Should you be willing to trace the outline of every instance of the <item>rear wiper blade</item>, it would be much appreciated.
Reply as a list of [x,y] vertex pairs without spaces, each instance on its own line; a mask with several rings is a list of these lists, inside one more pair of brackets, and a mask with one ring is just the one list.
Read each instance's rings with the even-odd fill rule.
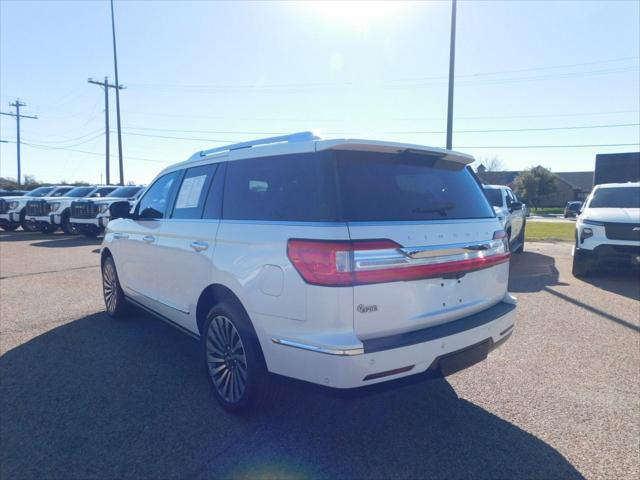
[[440,213],[442,216],[446,216],[446,211],[451,210],[455,208],[455,204],[449,203],[445,204],[437,205],[430,207],[426,208],[417,208],[412,211],[415,213]]

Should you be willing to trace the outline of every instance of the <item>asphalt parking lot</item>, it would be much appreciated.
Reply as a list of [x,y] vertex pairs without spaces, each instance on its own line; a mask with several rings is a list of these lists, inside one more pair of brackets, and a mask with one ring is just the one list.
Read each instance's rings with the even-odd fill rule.
[[272,477],[301,478],[337,477],[358,478],[637,478],[640,474],[640,280],[636,274],[603,274],[582,282],[571,276],[570,243],[528,243],[525,252],[512,259],[510,290],[519,298],[518,320],[513,338],[484,362],[444,380],[427,381],[354,399],[339,398],[293,385],[283,385],[277,402],[266,410],[247,417],[229,416],[212,399],[200,364],[197,342],[142,312],[127,321],[113,321],[103,313],[98,262],[99,242],[76,237],[0,232],[0,478],[235,478]]

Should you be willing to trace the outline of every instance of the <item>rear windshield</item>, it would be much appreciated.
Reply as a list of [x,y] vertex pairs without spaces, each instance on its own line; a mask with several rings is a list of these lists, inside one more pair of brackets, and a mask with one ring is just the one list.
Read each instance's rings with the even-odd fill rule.
[[493,218],[494,214],[480,186],[463,164],[443,160],[435,156],[407,152],[398,154],[349,151],[336,151],[342,207],[342,215],[346,221],[406,221]]
[[600,188],[595,191],[588,208],[640,208],[640,187],[613,187],[611,188]]
[[124,187],[118,188],[107,195],[107,197],[128,198],[132,197],[138,193],[141,187],[130,186],[132,187]]
[[488,189],[484,189],[485,193],[488,198],[491,205],[493,206],[500,207],[503,205],[502,200],[502,194],[500,189],[497,189],[492,188]]

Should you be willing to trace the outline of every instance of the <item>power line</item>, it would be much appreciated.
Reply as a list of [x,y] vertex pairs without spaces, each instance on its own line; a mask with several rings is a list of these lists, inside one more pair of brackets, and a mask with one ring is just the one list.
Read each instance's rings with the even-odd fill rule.
[[[634,60],[640,58],[639,56],[631,56],[614,59],[596,61],[570,64],[565,64],[559,65],[538,67],[487,72],[482,72],[471,74],[456,75],[455,78],[463,78],[494,75],[516,73],[520,73],[530,71],[538,71],[551,69],[570,68],[607,63],[611,63],[623,61]],[[410,81],[431,80],[438,79],[440,80],[449,78],[446,76],[433,76],[429,77],[417,77],[393,80],[389,81],[399,81],[397,82]]]
[[[497,129],[475,130],[460,130],[454,132],[456,133],[490,133],[519,132],[542,131],[572,130],[587,129],[610,128],[640,126],[640,123],[629,123],[627,124],[590,125],[575,126],[557,127],[527,128],[509,129]],[[440,134],[446,132],[440,131],[394,131],[390,132],[384,132],[391,134]]]
[[[640,112],[640,110],[634,110],[609,111],[593,112],[569,113],[545,114],[521,115],[509,115],[487,116],[458,116],[457,119],[501,119],[524,118],[540,118],[563,117],[576,117],[587,116],[610,115],[617,114],[636,113]],[[412,121],[435,120],[441,120],[441,117],[416,117],[412,118],[395,118],[392,120],[403,121]]]
[[[262,84],[258,82],[250,84],[162,84],[134,83],[129,86],[138,87],[148,89],[183,90],[212,90],[229,89],[233,90],[252,89],[285,89],[289,88],[302,89],[348,87],[354,86],[354,82],[346,82],[278,83]],[[474,78],[487,76],[539,71],[595,65],[620,62],[632,60],[638,60],[639,55],[619,58],[577,63],[497,71],[455,75],[454,79]],[[427,80],[447,80],[449,76],[430,76],[428,77],[416,77],[384,80],[386,83],[405,82],[421,82]],[[565,74],[578,75],[601,71],[601,70],[582,72],[566,72]],[[625,68],[636,68],[634,67],[621,67]]]
[[[512,78],[498,79],[471,80],[458,82],[458,85],[496,85],[512,83],[517,83],[533,81],[563,79],[570,78],[585,77],[618,73],[633,72],[638,73],[638,66],[613,69],[595,70],[594,71],[565,73],[518,77]],[[394,89],[400,89],[423,88],[443,85],[443,82],[420,82],[420,83],[396,85],[389,85],[388,87]]]
[[[79,153],[91,155],[95,155],[102,156],[102,153],[80,150],[69,148],[51,147],[51,146],[32,143],[23,142],[24,145],[34,148],[38,149],[49,150],[61,150]],[[173,162],[134,156],[129,156],[126,158],[137,160],[159,163],[166,164],[173,163]],[[15,141],[11,140],[7,143],[16,143]]]
[[[640,123],[627,123],[623,124],[609,124],[568,126],[550,127],[528,128],[506,129],[464,130],[454,130],[454,133],[494,133],[515,132],[538,131],[573,130],[640,126]],[[262,131],[224,131],[202,130],[168,129],[164,129],[148,127],[139,127],[129,126],[124,129],[135,130],[165,132],[192,133],[227,134],[234,135],[280,135],[285,134],[288,132]],[[210,139],[148,134],[129,132],[124,131],[124,134],[157,138],[165,138],[183,140],[225,142],[234,140],[224,139]],[[391,131],[371,132],[379,134],[442,134],[446,131],[413,131]],[[328,131],[327,134],[350,134],[346,131]]]
[[[101,132],[87,139],[77,143],[69,145],[58,146],[52,145],[47,145],[52,149],[58,149],[62,150],[82,145],[90,142],[94,140],[103,136],[105,132]],[[24,139],[26,144],[32,144],[30,145],[38,144],[42,145],[43,144],[37,141],[34,142],[28,139]]]
[[206,142],[225,143],[229,142],[230,143],[236,140],[224,139],[211,139],[197,138],[181,137],[161,135],[144,134],[140,133],[126,132],[126,131],[121,133],[125,135],[129,135],[145,137],[158,138],[173,139],[177,140],[200,141]]
[[[483,149],[487,148],[496,149],[518,149],[529,148],[533,149],[544,148],[582,148],[611,147],[632,146],[636,147],[640,146],[640,143],[617,143],[613,144],[578,144],[556,145],[512,145],[486,146],[459,146],[455,149]],[[23,142],[26,145],[35,148],[45,149],[46,150],[57,149],[92,155],[103,155],[100,153],[87,151],[68,148],[51,147],[49,146]],[[134,156],[128,156],[127,158],[144,161],[167,164],[172,163],[171,161],[165,161]],[[7,143],[14,143],[16,142],[11,140]]]
[[98,134],[104,134],[104,128],[99,128],[101,129],[94,130],[78,137],[62,139],[57,140],[37,139],[30,138],[29,140],[25,139],[26,141],[40,143],[67,144],[65,143],[73,142],[86,139],[88,137],[93,137]]
[[472,149],[474,148],[481,149],[485,148],[490,149],[518,149],[529,148],[533,149],[544,148],[572,148],[595,147],[608,147],[631,146],[635,147],[640,146],[640,143],[620,143],[618,144],[585,144],[563,145],[523,145],[501,146],[457,146],[456,149]]
[[38,119],[38,116],[20,115],[20,106],[27,106],[27,104],[17,99],[13,103],[9,103],[9,106],[15,107],[16,111],[15,113],[9,112],[0,112],[0,114],[15,117],[16,121],[16,126],[17,138],[16,142],[17,148],[17,182],[18,186],[21,185],[21,152],[20,148],[21,144],[20,133],[20,119],[23,118],[34,119]]

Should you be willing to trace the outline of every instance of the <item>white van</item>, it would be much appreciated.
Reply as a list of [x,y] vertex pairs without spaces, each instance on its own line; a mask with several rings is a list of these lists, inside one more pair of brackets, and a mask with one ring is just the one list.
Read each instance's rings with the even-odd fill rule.
[[478,362],[513,333],[516,300],[507,292],[510,253],[505,233],[468,164],[474,159],[459,153],[424,146],[355,139],[323,140],[307,132],[247,142],[195,153],[190,159],[163,170],[130,210],[127,202],[113,203],[101,253],[105,303],[110,316],[123,316],[130,301],[201,340],[203,357],[215,396],[228,411],[246,410],[264,395],[270,372],[338,389],[349,389],[428,372],[444,376]]

